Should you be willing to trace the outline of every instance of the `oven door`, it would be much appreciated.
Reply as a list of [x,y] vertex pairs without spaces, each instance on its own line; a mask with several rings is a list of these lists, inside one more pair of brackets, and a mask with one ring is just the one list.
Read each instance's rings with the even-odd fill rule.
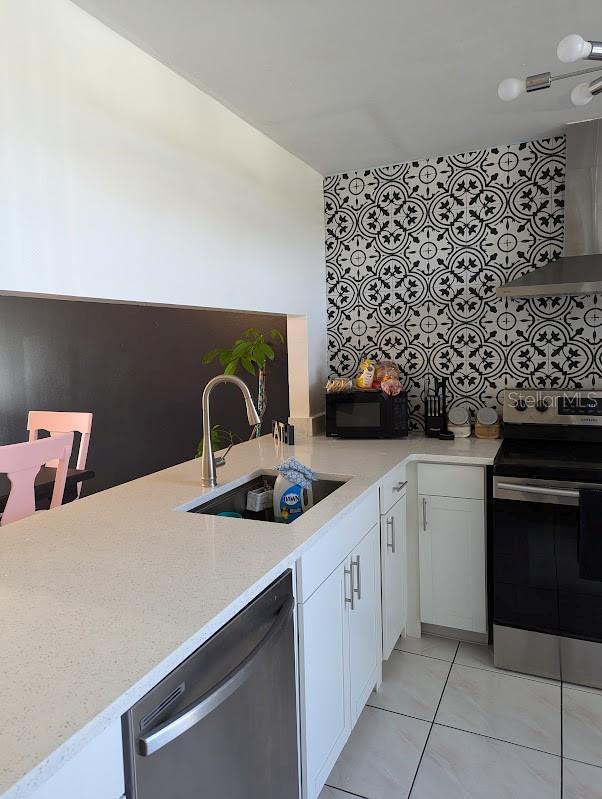
[[[570,679],[571,661],[581,659],[590,643],[602,643],[602,581],[584,579],[580,574],[579,530],[579,492],[581,488],[602,488],[599,484],[498,476],[494,477],[493,498],[493,604],[494,629],[512,628],[554,636],[565,679]],[[518,633],[499,632],[501,640],[514,639],[513,648],[527,648],[526,637]],[[548,645],[548,639],[541,636],[535,640],[535,648],[541,650]]]
[[556,539],[558,525],[562,523],[557,510],[569,511],[566,523],[577,528],[577,509],[571,506],[561,506],[550,500],[551,494],[531,493],[534,481],[528,487],[525,482],[510,478],[494,477],[493,546],[494,624],[531,630],[557,635],[559,630],[557,561],[556,556]]
[[392,433],[392,403],[388,403],[381,391],[364,391],[326,395],[326,433],[330,436],[338,436],[346,438],[369,438],[390,437]]

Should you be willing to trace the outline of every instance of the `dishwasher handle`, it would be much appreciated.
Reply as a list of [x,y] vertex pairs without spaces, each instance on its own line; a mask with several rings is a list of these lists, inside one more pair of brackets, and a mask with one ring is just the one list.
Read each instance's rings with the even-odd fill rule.
[[288,623],[293,613],[295,601],[291,595],[281,608],[268,632],[240,664],[208,691],[196,702],[174,718],[167,721],[139,739],[139,751],[142,756],[150,756],[197,724],[218,707],[249,679],[255,668],[258,660],[267,647],[277,639]]

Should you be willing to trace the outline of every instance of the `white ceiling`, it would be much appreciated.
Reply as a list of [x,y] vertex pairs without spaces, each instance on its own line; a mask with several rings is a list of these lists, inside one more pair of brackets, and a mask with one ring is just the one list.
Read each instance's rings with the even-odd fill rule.
[[578,110],[569,103],[570,81],[556,83],[551,90],[524,96],[510,105],[499,101],[495,90],[501,78],[550,70],[554,73],[570,70],[556,59],[556,43],[568,32],[602,40],[602,8],[599,0],[74,0],[81,6],[217,99],[290,151],[324,174],[515,142],[562,132],[566,122],[602,115],[602,99]]

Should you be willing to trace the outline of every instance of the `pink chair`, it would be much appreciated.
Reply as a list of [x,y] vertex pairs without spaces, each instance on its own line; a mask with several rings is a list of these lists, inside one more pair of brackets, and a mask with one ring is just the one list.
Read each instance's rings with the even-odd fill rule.
[[[88,412],[29,411],[27,429],[29,433],[29,442],[37,439],[40,430],[48,431],[51,436],[64,433],[81,432],[81,440],[76,465],[77,469],[85,469],[93,418],[93,414]],[[77,483],[77,496],[80,496],[82,483]],[[50,467],[56,467],[56,461],[45,464]]]
[[35,479],[41,467],[50,461],[56,462],[56,473],[50,508],[58,507],[62,503],[69,461],[73,443],[73,432],[63,435],[45,438],[40,440],[0,446],[0,473],[6,473],[11,483],[11,490],[3,513],[0,519],[0,527],[27,517],[35,513]]

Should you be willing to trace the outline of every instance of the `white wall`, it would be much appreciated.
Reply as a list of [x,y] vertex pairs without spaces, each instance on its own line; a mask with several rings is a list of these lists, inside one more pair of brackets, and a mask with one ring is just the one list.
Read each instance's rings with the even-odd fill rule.
[[290,356],[298,362],[308,352],[309,370],[292,370],[291,415],[301,417],[318,411],[326,368],[324,247],[321,176],[216,102],[67,0],[0,0],[0,290],[307,315],[308,341],[293,337]]

